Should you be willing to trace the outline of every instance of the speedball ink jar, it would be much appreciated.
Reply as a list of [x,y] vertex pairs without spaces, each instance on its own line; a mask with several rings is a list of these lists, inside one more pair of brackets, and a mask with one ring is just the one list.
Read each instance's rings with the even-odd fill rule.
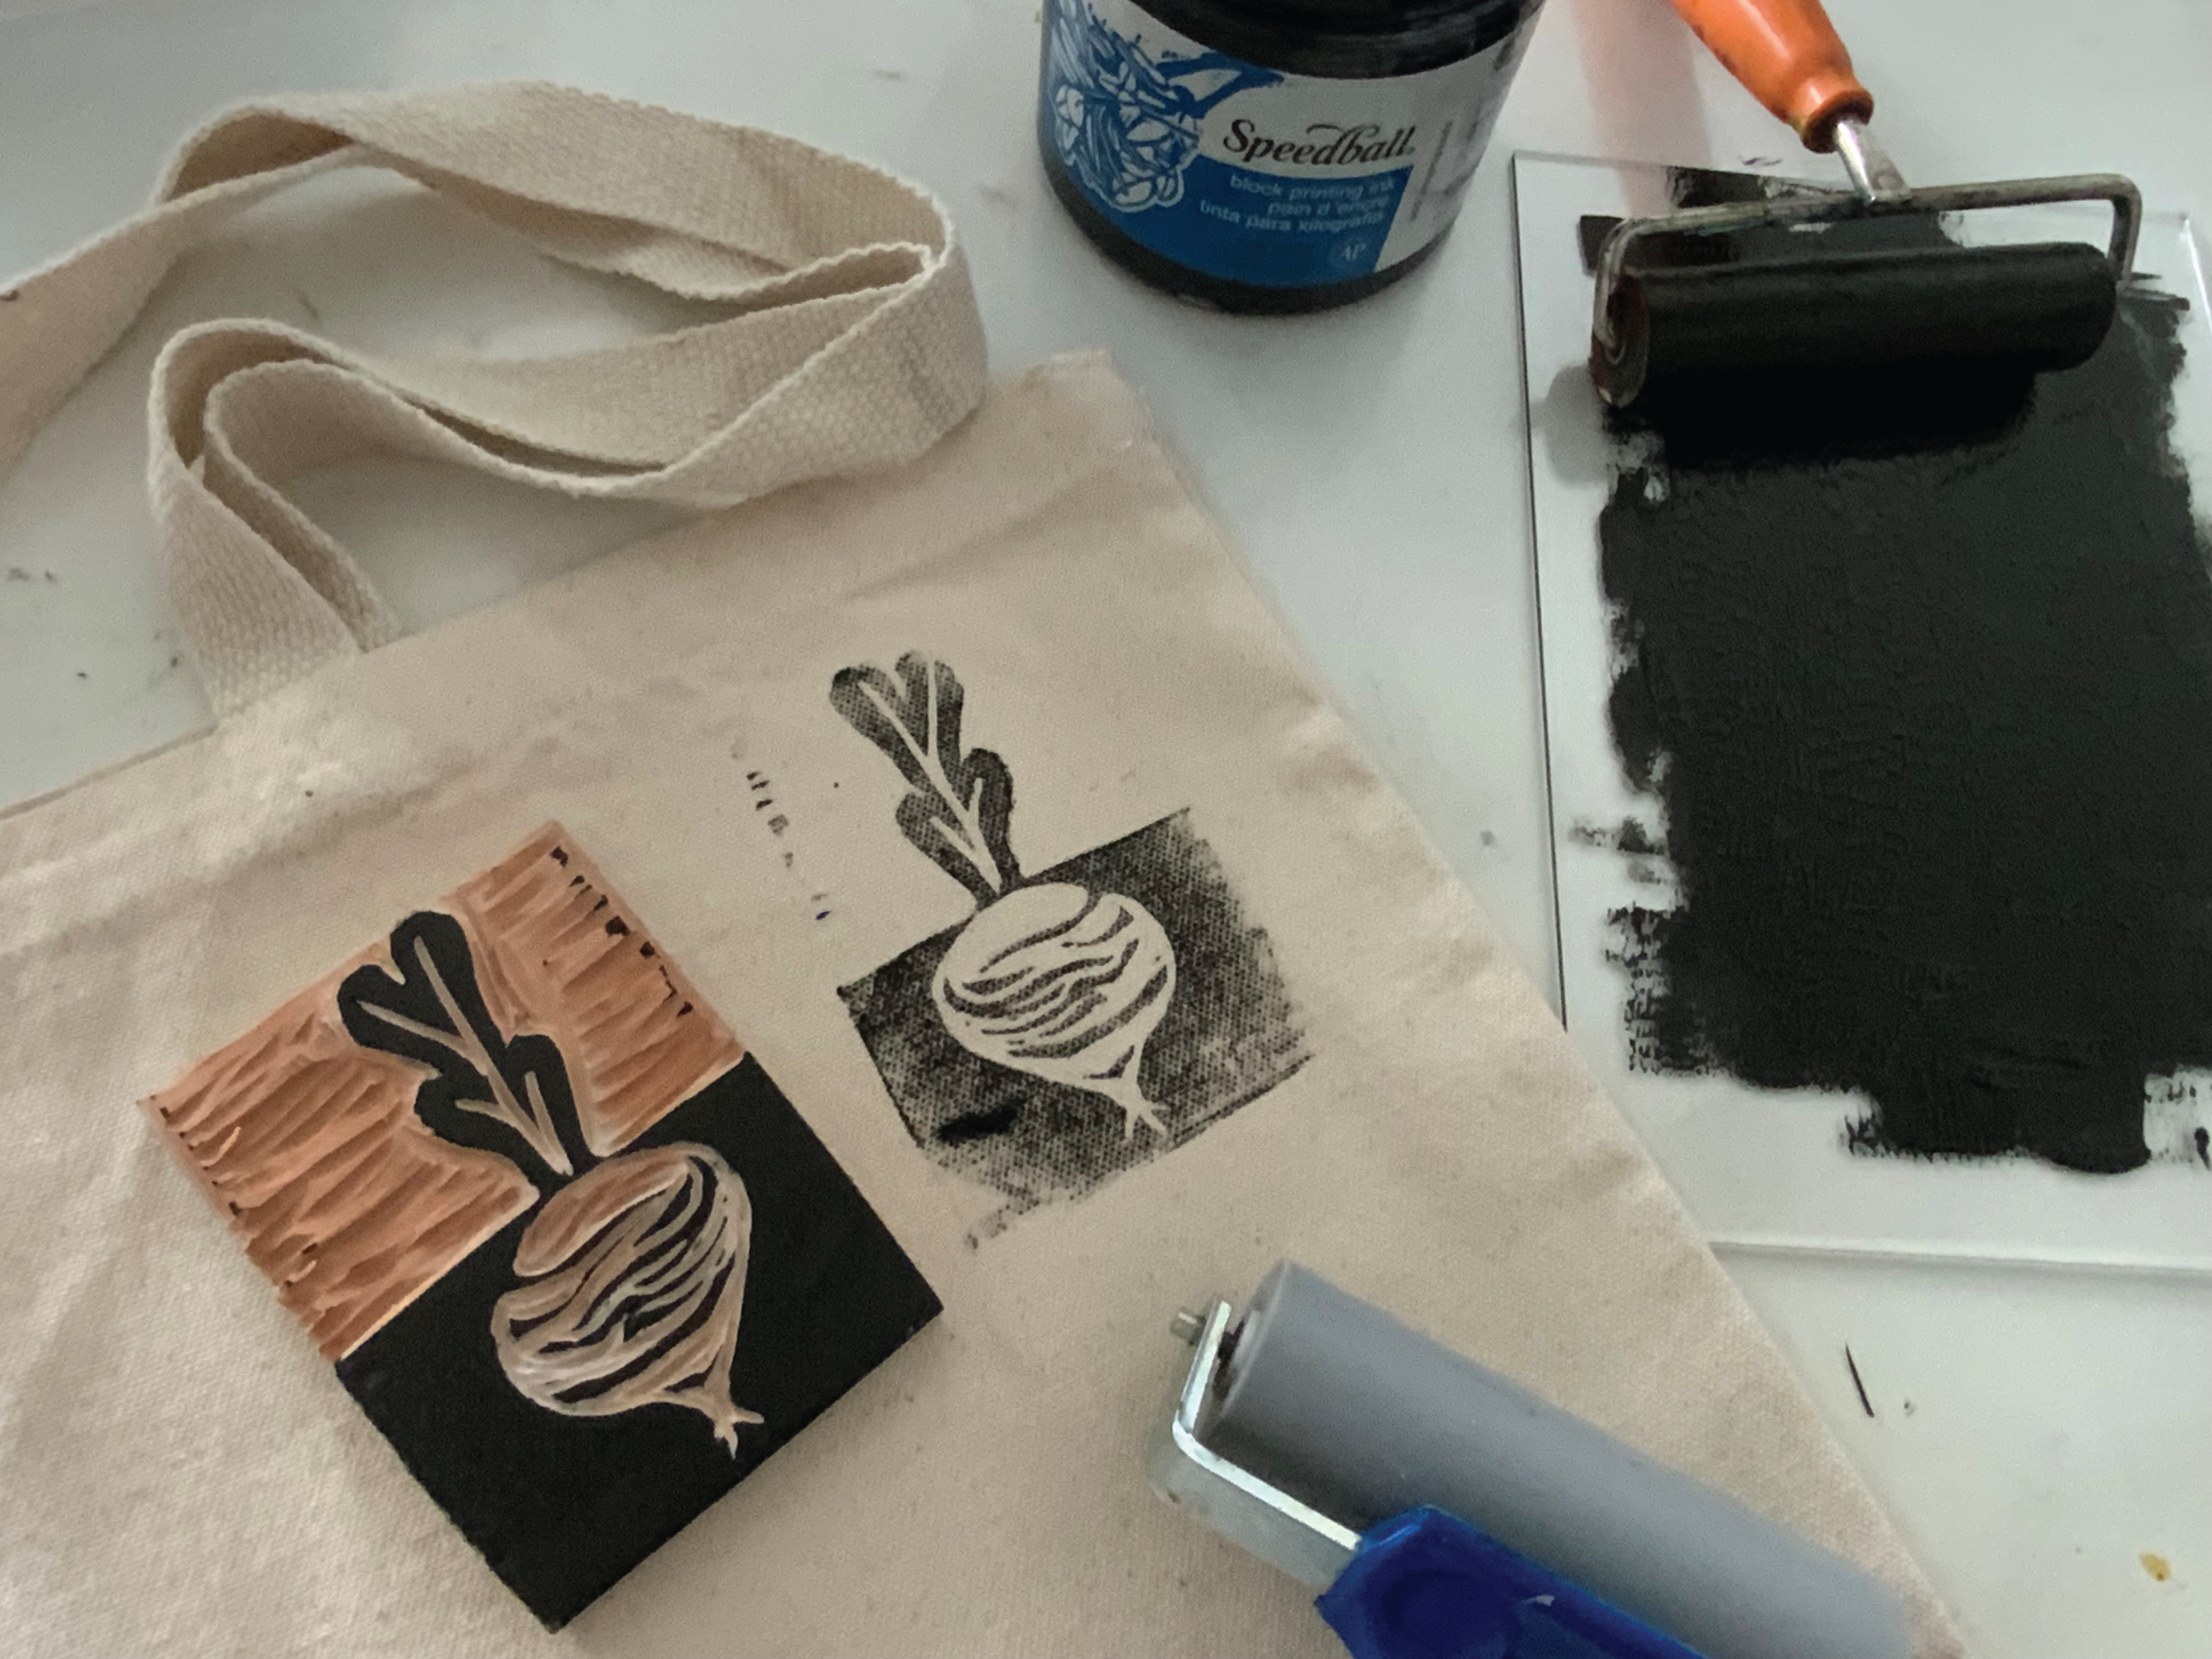
[[1133,274],[1176,294],[1238,311],[1310,311],[1363,297],[1405,275],[1433,250],[1455,216],[1534,24],[1537,0],[1045,0],[1038,137],[1053,187],[1091,240]]

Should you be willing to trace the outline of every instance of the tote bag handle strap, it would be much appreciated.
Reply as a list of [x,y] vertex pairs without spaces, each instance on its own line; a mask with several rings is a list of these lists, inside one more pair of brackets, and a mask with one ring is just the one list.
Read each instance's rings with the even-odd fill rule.
[[176,616],[220,718],[331,659],[383,644],[398,632],[392,615],[356,562],[280,493],[288,478],[370,452],[436,459],[574,496],[720,508],[797,481],[890,465],[921,454],[974,406],[984,388],[984,344],[964,263],[944,208],[927,191],[866,165],[781,137],[549,85],[514,83],[435,91],[281,96],[231,108],[185,140],[146,211],[0,290],[0,475],[134,318],[179,255],[240,211],[289,185],[340,167],[388,167],[526,239],[553,258],[720,306],[718,320],[603,348],[533,358],[369,359],[273,320],[215,320],[183,330],[161,352],[150,391],[149,482]]

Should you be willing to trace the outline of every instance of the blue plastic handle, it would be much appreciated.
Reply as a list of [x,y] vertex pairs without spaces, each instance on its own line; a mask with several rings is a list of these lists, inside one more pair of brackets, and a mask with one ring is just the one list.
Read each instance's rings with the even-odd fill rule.
[[1701,1659],[1693,1650],[1443,1511],[1423,1507],[1382,1523],[1365,1534],[1355,1556],[1316,1605],[1354,1659]]

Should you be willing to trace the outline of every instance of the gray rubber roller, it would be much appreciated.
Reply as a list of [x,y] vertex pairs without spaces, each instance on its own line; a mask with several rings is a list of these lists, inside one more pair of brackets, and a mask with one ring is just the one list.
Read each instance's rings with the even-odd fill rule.
[[1712,1659],[1906,1659],[1907,1624],[1898,1595],[1845,1561],[1764,1520],[1733,1499],[1664,1466],[1291,1263],[1273,1268],[1252,1298],[1226,1364],[1217,1409],[1202,1432],[1208,1446],[1358,1531],[1423,1504],[1446,1510]]

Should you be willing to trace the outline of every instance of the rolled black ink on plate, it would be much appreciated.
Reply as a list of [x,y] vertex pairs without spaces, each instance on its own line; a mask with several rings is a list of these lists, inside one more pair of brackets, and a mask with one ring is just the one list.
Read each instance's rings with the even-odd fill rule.
[[[2077,1171],[2119,1172],[2144,1164],[2146,1085],[2212,1061],[2212,548],[2172,439],[2173,386],[2184,364],[2184,301],[2131,284],[2102,349],[2081,368],[2039,376],[1894,372],[1852,382],[1746,381],[1706,387],[1611,422],[1622,461],[1598,529],[1618,665],[1607,713],[1624,772],[1659,800],[1676,896],[1668,907],[1615,911],[1616,948],[1630,975],[1630,1039],[1638,1065],[1664,1071],[1721,1070],[1755,1086],[1863,1091],[1874,1104],[1846,1133],[1856,1150],[1933,1156],[2030,1155]],[[1848,227],[1855,236],[1942,235],[1931,222]]]

